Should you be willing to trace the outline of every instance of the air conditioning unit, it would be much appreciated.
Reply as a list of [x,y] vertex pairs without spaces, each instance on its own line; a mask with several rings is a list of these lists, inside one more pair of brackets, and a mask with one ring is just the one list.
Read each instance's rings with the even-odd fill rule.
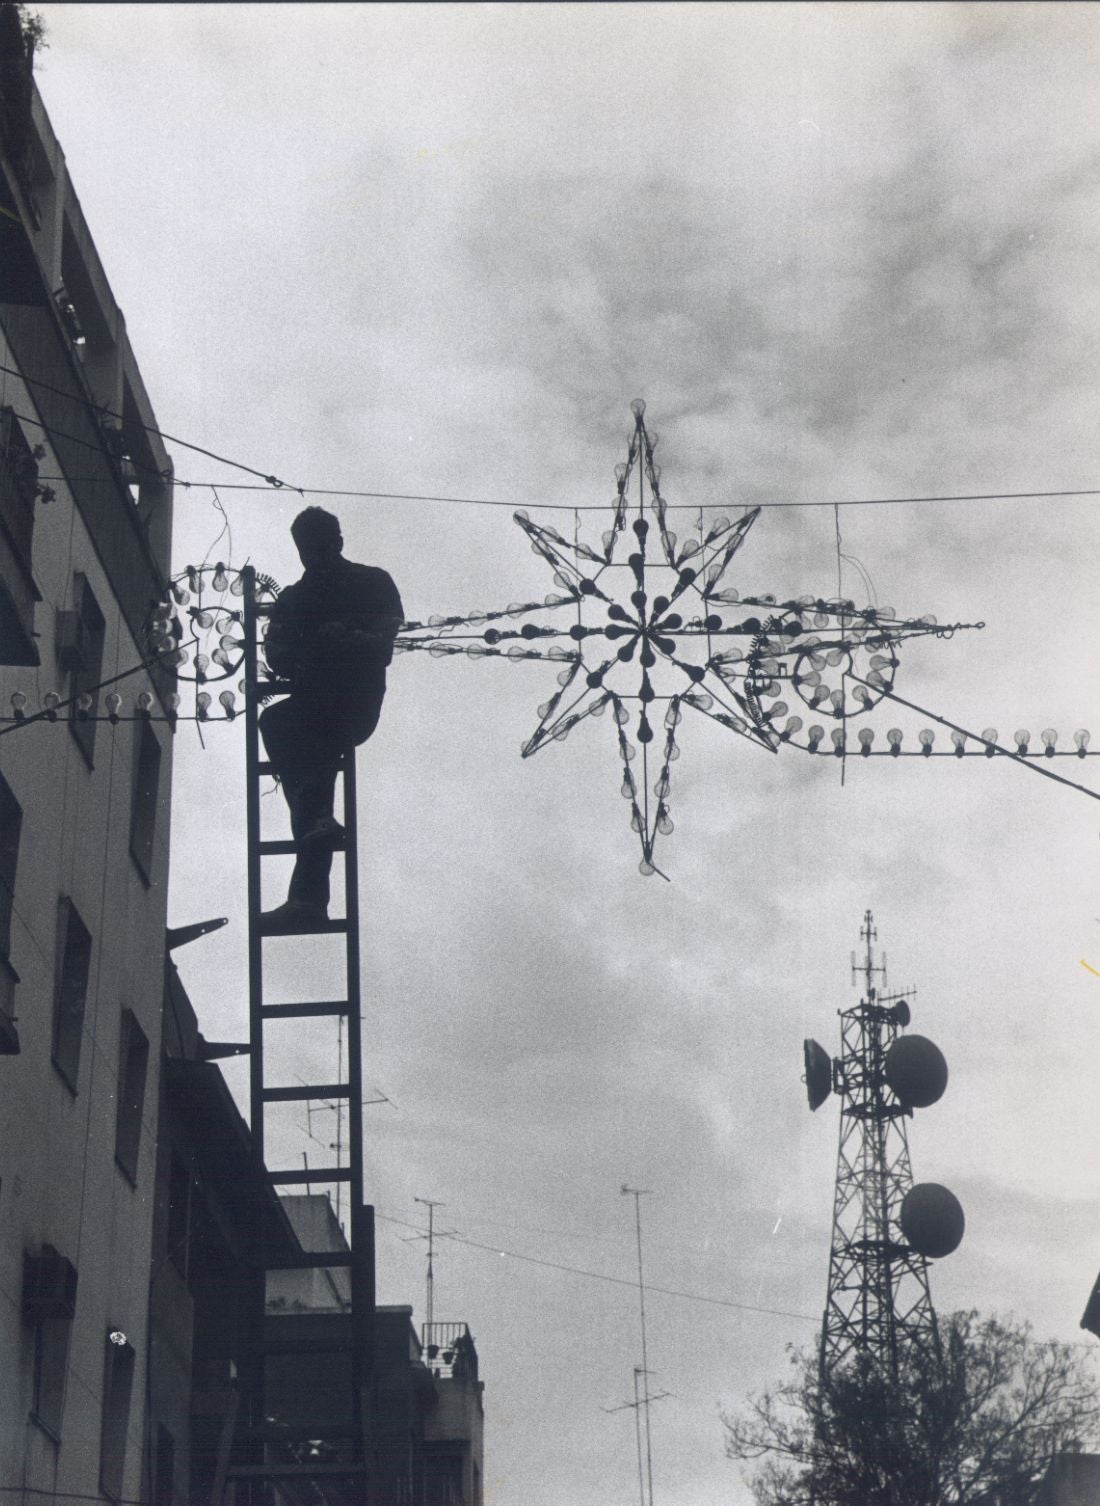
[[58,610],[56,614],[56,647],[58,664],[64,671],[75,671],[85,668],[85,647],[86,633],[83,619],[80,613],[72,610]]
[[78,1274],[74,1266],[51,1245],[43,1244],[39,1254],[24,1253],[22,1308],[24,1315],[39,1320],[49,1318],[70,1318],[74,1317]]

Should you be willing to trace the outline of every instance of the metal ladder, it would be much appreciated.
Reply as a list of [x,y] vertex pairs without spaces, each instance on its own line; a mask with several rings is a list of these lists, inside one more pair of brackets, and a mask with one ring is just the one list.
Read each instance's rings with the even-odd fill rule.
[[[246,1386],[251,1462],[228,1465],[225,1480],[255,1506],[270,1498],[269,1484],[293,1493],[292,1481],[321,1491],[321,1500],[373,1502],[369,1402],[374,1300],[374,1210],[363,1202],[361,1015],[355,752],[352,748],[341,759],[345,916],[303,933],[334,938],[330,944],[343,947],[346,982],[342,999],[266,1002],[264,979],[265,944],[293,945],[293,937],[267,938],[261,926],[263,860],[297,853],[294,840],[264,840],[261,828],[261,778],[272,770],[261,754],[258,720],[261,699],[289,693],[289,684],[260,676],[260,622],[269,615],[273,602],[262,600],[254,568],[244,568],[245,699],[250,1073],[250,1120],[255,1188],[282,1188],[346,1184],[350,1214],[348,1251],[306,1251],[276,1258],[265,1235],[265,1216],[256,1217],[254,1233],[258,1246],[257,1291],[252,1314],[254,1340]],[[285,1433],[280,1459],[265,1410],[265,1364],[272,1355],[349,1352],[352,1393],[345,1416],[352,1421],[335,1429],[327,1457],[315,1461],[290,1458]],[[343,1268],[350,1272],[350,1313],[342,1340],[271,1339],[265,1314],[267,1278],[269,1270]],[[342,1101],[348,1114],[349,1152],[347,1164],[315,1167],[268,1167],[265,1148],[265,1114],[269,1104]],[[269,1021],[342,1019],[347,1029],[343,1080],[306,1084],[268,1081],[264,1030]],[[308,1429],[311,1440],[318,1437],[316,1424]]]

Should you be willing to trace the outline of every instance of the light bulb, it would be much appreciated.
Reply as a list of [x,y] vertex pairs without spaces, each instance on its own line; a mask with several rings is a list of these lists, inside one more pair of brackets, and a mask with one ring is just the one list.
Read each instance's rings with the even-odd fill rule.
[[219,696],[219,701],[223,708],[228,719],[231,720],[236,716],[235,699],[235,695],[233,691],[229,689],[224,689]]
[[179,693],[173,692],[167,695],[166,700],[166,704],[169,711],[174,713],[179,710],[180,698]]
[[212,580],[213,589],[219,592],[225,592],[228,588],[229,583],[225,570],[224,563],[218,562]]
[[808,738],[809,752],[816,753],[818,747],[824,736],[824,727],[813,723],[808,730]]
[[919,741],[921,745],[922,753],[926,757],[931,755],[935,736],[934,730],[925,728],[919,734]]
[[858,740],[861,746],[861,752],[863,756],[870,756],[874,735],[873,729],[866,728],[861,729],[858,735]]
[[644,414],[646,406],[645,401],[640,398],[635,398],[630,405],[631,411],[636,419],[641,419]]
[[105,704],[109,720],[113,723],[117,723],[122,702],[122,696],[116,692],[111,692],[105,698]]
[[966,734],[958,731],[951,732],[951,739],[955,749],[955,753],[957,757],[964,757],[966,738]]
[[178,606],[182,607],[187,606],[190,601],[190,592],[180,584],[177,584],[172,587],[172,594]]
[[1049,757],[1053,757],[1055,753],[1055,748],[1057,740],[1057,733],[1055,729],[1051,728],[1042,729],[1040,736],[1044,746],[1044,756]]
[[18,721],[24,720],[25,716],[25,710],[27,703],[27,697],[25,693],[21,691],[16,691],[11,694],[11,705],[14,718]]
[[[43,697],[43,705],[45,709],[45,713],[48,720],[53,721],[57,721],[57,711],[60,704],[61,698],[58,692],[54,691],[47,691]],[[90,696],[88,699],[90,704]]]
[[1080,729],[1073,734],[1073,738],[1077,751],[1079,757],[1085,758],[1090,740],[1090,735],[1087,729]]
[[998,739],[998,732],[996,728],[990,727],[983,730],[981,736],[982,741],[987,745],[984,750],[986,757],[995,757],[996,749],[995,745]]
[[194,622],[202,629],[207,630],[213,626],[213,614],[206,610],[193,612]]
[[1019,752],[1026,755],[1029,746],[1030,734],[1027,729],[1019,729],[1014,734],[1014,738]]
[[787,721],[780,736],[785,740],[789,739],[801,730],[803,724],[801,718],[797,716],[792,716]]
[[239,597],[243,595],[244,589],[244,583],[243,576],[239,574],[235,576],[230,585],[230,593],[235,596]]
[[137,708],[140,714],[147,716],[150,714],[154,701],[153,694],[147,690],[139,693],[136,702]]
[[212,698],[209,692],[199,691],[196,696],[197,715],[200,720],[205,720],[207,717]]
[[831,739],[834,745],[834,750],[837,756],[843,755],[845,748],[845,736],[843,728],[834,728],[830,734]]
[[895,727],[888,730],[887,735],[887,740],[891,755],[896,757],[900,755],[903,734],[902,730]]

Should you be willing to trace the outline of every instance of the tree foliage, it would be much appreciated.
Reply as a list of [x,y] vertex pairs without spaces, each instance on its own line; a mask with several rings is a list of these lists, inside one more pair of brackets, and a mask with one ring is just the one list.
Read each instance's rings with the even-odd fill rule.
[[819,1378],[817,1355],[791,1351],[792,1378],[749,1402],[742,1414],[724,1417],[728,1457],[761,1462],[751,1482],[759,1506],[973,1506],[1001,1498],[1023,1506],[1036,1500],[1039,1483],[1055,1453],[1094,1434],[1100,1417],[1095,1381],[1081,1352],[1065,1344],[1037,1343],[1026,1324],[981,1317],[971,1310],[940,1320],[940,1355],[909,1344],[900,1357],[897,1378],[885,1372],[868,1356],[860,1356],[823,1380]]

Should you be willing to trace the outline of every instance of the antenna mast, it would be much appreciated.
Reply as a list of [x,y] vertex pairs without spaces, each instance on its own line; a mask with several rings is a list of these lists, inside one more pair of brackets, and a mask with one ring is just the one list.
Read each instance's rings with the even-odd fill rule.
[[885,956],[875,956],[876,932],[871,911],[866,910],[861,931],[863,958],[852,958],[853,982],[862,984],[862,997],[855,1007],[840,1011],[842,1056],[831,1061],[815,1041],[804,1043],[811,1109],[818,1107],[832,1089],[842,1100],[827,1297],[820,1346],[820,1375],[824,1379],[858,1352],[873,1356],[890,1375],[898,1373],[899,1341],[908,1340],[938,1350],[939,1338],[928,1285],[927,1257],[949,1254],[962,1238],[963,1212],[948,1189],[926,1183],[914,1189],[905,1121],[914,1109],[936,1102],[947,1083],[946,1063],[933,1043],[918,1036],[900,1037],[909,1020],[912,989],[887,994]]
[[433,1267],[434,1245],[434,1208],[446,1206],[440,1202],[414,1196],[414,1201],[420,1203],[428,1208],[429,1225],[427,1237],[428,1241],[426,1291],[426,1314],[425,1323],[429,1332],[433,1322],[433,1293],[434,1280]]
[[648,1506],[653,1506],[652,1455],[650,1425],[650,1406],[653,1399],[650,1395],[648,1385],[649,1371],[648,1366],[646,1324],[640,1212],[640,1197],[648,1194],[648,1190],[632,1188],[623,1183],[620,1190],[622,1194],[633,1196],[635,1203],[635,1212],[642,1361],[641,1367],[642,1387],[641,1407],[644,1414],[644,1426],[646,1449],[646,1474],[648,1497]]

